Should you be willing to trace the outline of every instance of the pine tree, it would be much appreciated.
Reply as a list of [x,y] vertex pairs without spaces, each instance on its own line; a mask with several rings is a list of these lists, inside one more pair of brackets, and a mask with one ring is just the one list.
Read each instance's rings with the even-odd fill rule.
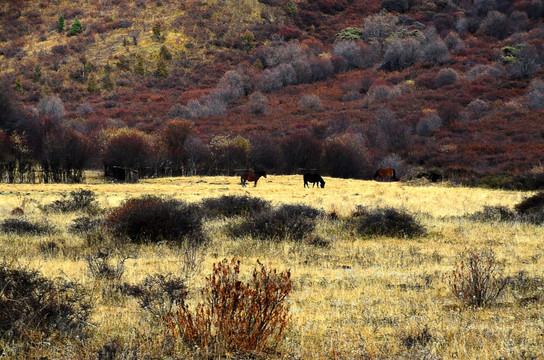
[[61,33],[64,31],[65,27],[65,20],[63,16],[61,14],[58,19],[58,23],[57,28],[58,32]]
[[111,78],[111,67],[108,65],[106,65],[104,69],[104,76],[102,80],[102,88],[105,90],[109,90],[109,91],[113,90],[114,86],[114,84]]
[[41,80],[42,76],[42,69],[40,65],[36,65],[36,67],[35,67],[32,75],[32,79],[34,82],[38,82]]
[[135,73],[141,76],[144,76],[145,74],[145,69],[142,56],[138,54],[137,58],[137,62],[135,67],[134,70]]
[[92,94],[93,93],[95,93],[99,91],[99,88],[94,74],[90,74],[92,75],[89,75],[87,83],[87,91]]
[[77,16],[72,23],[70,29],[70,34],[71,36],[76,35],[83,32],[82,24],[81,23],[78,19]]
[[166,62],[164,60],[160,59],[157,64],[157,76],[163,77],[167,77],[168,75],[168,70]]
[[15,83],[15,87],[16,91],[20,92],[18,93],[23,93],[24,91],[21,80],[20,78],[17,78]]

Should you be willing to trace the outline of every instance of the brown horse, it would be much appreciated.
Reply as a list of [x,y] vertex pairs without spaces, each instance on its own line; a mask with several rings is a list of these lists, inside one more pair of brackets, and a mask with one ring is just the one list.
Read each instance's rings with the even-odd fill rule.
[[377,180],[379,177],[382,182],[384,178],[388,178],[390,182],[391,181],[396,181],[400,180],[396,177],[396,174],[395,169],[391,168],[379,168],[375,173],[373,179]]
[[255,171],[253,172],[247,172],[242,174],[241,177],[241,182],[242,186],[246,186],[246,181],[253,181],[255,184],[255,188],[260,177],[262,177],[266,178],[266,172],[264,171]]

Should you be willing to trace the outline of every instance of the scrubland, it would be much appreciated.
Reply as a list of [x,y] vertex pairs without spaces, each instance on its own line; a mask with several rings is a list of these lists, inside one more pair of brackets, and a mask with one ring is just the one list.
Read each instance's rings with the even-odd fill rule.
[[[191,177],[142,180],[139,184],[111,184],[89,176],[85,184],[0,185],[0,220],[14,218],[13,209],[20,207],[29,221],[47,221],[52,229],[43,235],[0,233],[0,255],[8,264],[36,270],[47,279],[60,278],[80,283],[93,307],[86,337],[54,334],[30,337],[27,344],[5,335],[0,339],[0,351],[8,358],[86,358],[90,359],[191,358],[204,355],[200,352],[169,336],[160,318],[141,308],[135,298],[121,291],[122,284],[139,284],[149,275],[171,273],[185,280],[188,304],[199,302],[200,292],[215,264],[225,259],[240,259],[242,278],[249,278],[252,270],[261,263],[279,272],[290,270],[293,288],[286,301],[290,307],[290,319],[281,340],[265,351],[253,356],[259,358],[314,359],[544,359],[544,257],[544,227],[521,221],[477,221],[469,216],[488,207],[503,206],[510,209],[533,193],[457,187],[441,184],[382,182],[326,178],[326,188],[303,188],[301,176],[269,176],[254,186],[242,187],[236,177]],[[209,240],[198,247],[187,246],[188,242],[122,243],[110,236],[68,231],[76,218],[89,215],[80,211],[60,213],[43,210],[46,205],[77,189],[94,191],[101,212],[90,217],[104,217],[127,199],[153,195],[197,203],[203,199],[229,195],[245,195],[270,201],[275,206],[282,204],[304,204],[324,211],[317,219],[313,237],[321,241],[285,239],[262,240],[249,236],[233,237],[226,229],[240,217],[205,219],[203,228]],[[492,304],[482,307],[465,306],[451,291],[452,273],[463,256],[470,251],[494,251],[503,278],[509,277],[508,285]],[[350,225],[357,210],[370,210],[385,207],[400,209],[411,214],[426,230],[426,235],[411,237],[362,236]],[[102,279],[90,269],[88,258],[100,251],[111,250],[108,260],[112,266],[123,265],[117,277]],[[249,354],[221,354],[212,352],[206,355],[213,358],[229,357],[252,358]]]

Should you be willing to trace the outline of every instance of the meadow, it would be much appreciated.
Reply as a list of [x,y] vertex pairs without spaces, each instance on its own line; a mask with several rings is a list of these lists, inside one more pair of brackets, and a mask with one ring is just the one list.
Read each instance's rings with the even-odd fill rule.
[[[544,227],[521,221],[478,221],[469,216],[488,207],[503,206],[510,209],[534,193],[458,187],[447,184],[380,182],[325,177],[326,188],[303,188],[302,176],[269,176],[254,186],[241,187],[238,177],[192,177],[145,179],[136,184],[112,184],[91,173],[84,184],[0,185],[0,220],[11,218],[13,209],[22,207],[26,219],[33,221],[47,220],[53,229],[43,235],[0,233],[0,257],[9,264],[37,270],[45,277],[69,279],[82,285],[93,305],[89,337],[85,339],[49,337],[29,346],[0,337],[0,352],[7,358],[82,358],[89,359],[192,358],[198,352],[168,337],[159,319],[140,307],[135,299],[118,290],[123,283],[139,284],[150,274],[174,274],[185,278],[189,302],[196,303],[214,263],[233,258],[240,260],[242,277],[248,277],[259,262],[279,271],[290,270],[293,289],[287,300],[291,317],[282,339],[274,349],[256,357],[290,359],[544,359],[544,256]],[[321,243],[288,239],[262,240],[248,236],[234,239],[225,228],[236,219],[219,218],[205,221],[204,229],[210,241],[196,248],[165,242],[142,244],[120,244],[111,239],[73,233],[68,230],[75,219],[87,215],[80,212],[60,213],[43,211],[44,206],[77,189],[91,190],[106,214],[128,199],[151,195],[173,198],[191,203],[224,195],[244,195],[261,198],[274,204],[304,204],[323,211],[328,216],[318,217],[315,232]],[[449,283],[458,260],[472,250],[493,250],[504,276],[512,279],[495,303],[479,308],[466,306],[452,293]],[[390,207],[408,212],[426,229],[426,235],[413,237],[362,236],[348,224],[357,209],[374,209]],[[107,261],[124,266],[118,277],[112,280],[99,279],[90,269],[87,258],[103,247],[114,249]]]

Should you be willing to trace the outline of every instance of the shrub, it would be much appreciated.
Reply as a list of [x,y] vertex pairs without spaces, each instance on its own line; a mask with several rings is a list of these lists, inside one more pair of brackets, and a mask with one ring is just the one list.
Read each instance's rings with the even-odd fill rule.
[[40,99],[38,106],[40,113],[52,119],[57,120],[61,120],[65,118],[65,109],[61,99],[55,96],[47,96]]
[[364,236],[378,236],[401,237],[409,237],[423,236],[427,233],[425,229],[420,223],[415,220],[413,216],[404,211],[391,208],[383,208],[369,211],[356,219],[357,231]]
[[480,251],[474,250],[466,250],[465,253],[460,255],[453,271],[449,276],[448,281],[449,286],[454,296],[458,298],[465,306],[484,307],[494,304],[508,283],[508,279],[503,277],[503,271],[502,267],[496,259],[492,250],[488,249],[484,249]]
[[421,55],[421,46],[418,41],[412,38],[407,38],[405,39],[398,39],[394,40],[387,45],[384,55],[384,63],[381,67],[391,70],[402,70],[415,64],[419,59]]
[[527,98],[530,109],[535,110],[539,110],[544,109],[544,81],[539,79],[535,79],[530,82],[528,89]]
[[85,299],[85,294],[80,286],[76,283],[58,280],[52,281],[41,276],[37,271],[26,268],[14,268],[4,262],[0,264],[0,329],[3,339],[19,341],[24,340],[38,341],[38,338],[46,339],[51,333],[56,332],[66,335],[70,334],[84,336],[91,310],[91,303]]
[[175,103],[177,104],[172,105],[170,109],[167,114],[170,119],[178,118],[181,119],[192,119],[194,116],[193,112],[186,106],[179,103]]
[[300,97],[299,103],[302,108],[306,110],[320,110],[322,107],[321,101],[319,97],[317,95],[313,94],[306,94]]
[[124,264],[128,257],[124,258],[115,264],[116,265],[111,264],[111,256],[114,250],[110,249],[105,250],[100,250],[93,254],[90,254],[85,257],[89,271],[93,277],[93,278],[107,280],[111,281],[116,280],[120,280],[124,272],[125,268]]
[[447,85],[451,85],[456,83],[459,77],[457,73],[454,69],[450,68],[446,68],[440,70],[434,80],[434,84],[435,88],[439,88]]
[[430,136],[438,129],[442,126],[442,120],[436,113],[432,113],[422,118],[417,124],[416,127],[416,133],[420,136]]
[[426,45],[423,50],[423,57],[426,62],[431,65],[441,65],[450,61],[449,51],[447,46],[445,42],[441,40],[435,40]]
[[224,217],[228,217],[254,214],[260,211],[271,209],[271,203],[263,199],[241,195],[225,195],[217,198],[207,198],[202,200],[201,206],[206,217],[211,218]]
[[183,279],[172,274],[173,273],[164,274],[147,275],[143,282],[137,285],[131,285],[126,283],[121,287],[121,291],[126,294],[135,298],[141,308],[146,310],[156,317],[161,318],[165,318],[167,314],[172,312],[174,308],[183,304],[187,295],[187,287]]
[[528,221],[536,224],[540,224],[544,223],[544,192],[540,192],[530,197],[515,205],[515,209],[524,219]]
[[195,310],[191,311],[183,300],[175,313],[170,313],[165,319],[166,328],[175,339],[183,339],[193,347],[213,352],[219,357],[228,353],[247,353],[254,354],[267,349],[273,339],[276,343],[280,341],[289,320],[289,306],[285,301],[292,289],[292,284],[289,271],[277,273],[275,269],[270,270],[259,263],[261,269],[254,269],[249,283],[242,282],[240,278],[240,262],[233,259],[229,262],[225,259],[220,263],[214,264],[213,273],[206,278],[208,284],[201,289],[203,301],[196,306]]
[[383,0],[380,5],[380,8],[386,10],[390,12],[398,12],[403,13],[409,10],[410,6],[408,1],[406,0]]
[[270,209],[264,210],[246,217],[244,222],[230,226],[229,233],[236,237],[244,236],[248,235],[260,239],[273,239],[278,240],[288,238],[294,240],[301,240],[306,236],[311,234],[315,228],[315,218],[321,213],[320,211],[305,205],[283,205],[276,209]]
[[336,40],[344,40],[361,41],[362,31],[360,28],[351,27],[347,27],[342,30],[338,33],[336,34],[335,39]]
[[507,17],[503,14],[497,11],[491,11],[482,22],[480,26],[480,30],[485,34],[496,38],[500,40],[505,38],[512,33],[512,28],[510,22]]
[[85,211],[90,214],[95,214],[99,212],[99,206],[96,200],[96,195],[92,190],[78,189],[80,190],[71,191],[69,194],[69,198],[66,194],[62,194],[63,199],[54,201],[53,203],[44,206],[43,209],[46,211],[63,212],[61,213],[80,211]]
[[484,206],[483,210],[477,212],[469,216],[471,219],[477,221],[486,222],[509,221],[514,221],[516,218],[516,214],[512,211],[506,207],[502,206]]
[[247,109],[248,113],[254,114],[256,115],[265,113],[267,108],[268,100],[263,94],[259,92],[255,92],[249,96],[249,100],[247,104]]
[[111,212],[105,222],[107,227],[114,235],[127,238],[132,242],[155,242],[163,240],[178,241],[187,240],[194,244],[199,244],[205,240],[200,210],[198,206],[172,199],[164,199],[153,196],[146,196],[141,198],[127,200],[122,205]]
[[3,220],[0,224],[0,228],[3,232],[10,233],[14,233],[20,235],[29,234],[36,235],[49,234],[53,228],[50,224],[44,221],[40,222],[32,222],[26,219],[22,218],[10,218]]
[[98,230],[102,221],[101,219],[97,219],[88,217],[80,217],[73,220],[72,224],[69,228],[69,231],[73,233],[87,233],[93,231]]

